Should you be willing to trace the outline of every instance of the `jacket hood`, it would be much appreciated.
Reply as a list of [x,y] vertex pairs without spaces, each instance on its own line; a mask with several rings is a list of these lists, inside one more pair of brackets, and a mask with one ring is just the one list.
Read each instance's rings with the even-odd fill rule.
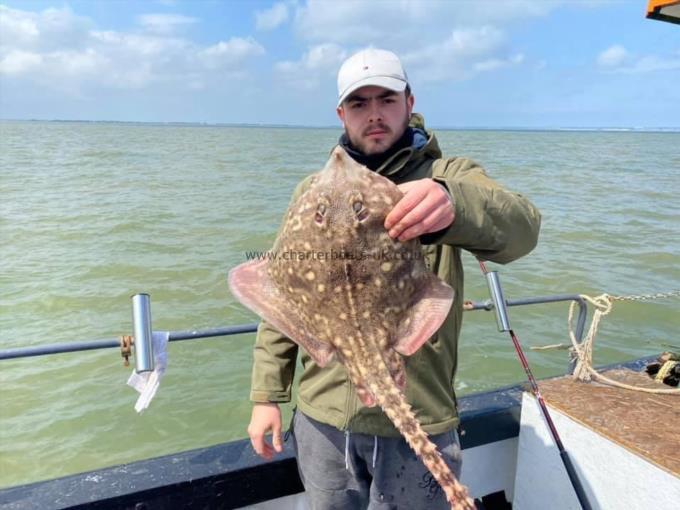
[[409,127],[413,129],[413,140],[411,146],[402,149],[398,151],[391,157],[386,160],[380,167],[376,169],[376,172],[383,175],[389,175],[396,178],[403,172],[408,163],[412,163],[422,159],[440,159],[442,155],[438,142],[434,133],[426,130],[424,118],[420,113],[412,113],[409,123]]
[[423,115],[419,113],[413,113],[410,119],[409,126],[418,132],[422,133],[426,141],[419,147],[430,157],[437,159],[442,158],[442,153],[440,149],[436,138],[433,132],[425,130],[425,121]]

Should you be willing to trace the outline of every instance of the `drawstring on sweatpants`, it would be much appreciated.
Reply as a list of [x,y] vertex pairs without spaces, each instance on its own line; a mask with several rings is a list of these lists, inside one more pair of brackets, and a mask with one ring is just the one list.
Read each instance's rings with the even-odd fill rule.
[[[349,454],[350,438],[350,431],[346,429],[345,434],[345,467],[349,472],[350,466]],[[372,457],[372,467],[375,468],[377,459],[378,451],[378,437],[374,435],[374,445]]]
[[376,436],[374,436],[374,447],[372,461],[372,467],[375,468],[376,464],[377,455],[378,443],[378,437]]

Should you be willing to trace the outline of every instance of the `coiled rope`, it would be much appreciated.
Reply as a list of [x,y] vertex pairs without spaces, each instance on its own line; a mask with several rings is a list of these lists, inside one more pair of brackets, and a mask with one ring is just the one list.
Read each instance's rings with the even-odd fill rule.
[[643,301],[673,297],[680,297],[680,291],[671,291],[673,292],[640,295],[618,296],[612,296],[605,294],[595,297],[581,295],[581,298],[591,304],[595,309],[589,330],[584,340],[580,344],[576,339],[573,322],[577,303],[572,301],[569,309],[568,322],[569,334],[572,344],[572,350],[577,360],[576,367],[573,374],[573,378],[582,381],[588,382],[592,380],[625,389],[657,394],[680,394],[680,389],[665,389],[645,388],[626,384],[609,378],[596,371],[592,366],[593,345],[601,319],[610,313],[613,307],[613,301]]

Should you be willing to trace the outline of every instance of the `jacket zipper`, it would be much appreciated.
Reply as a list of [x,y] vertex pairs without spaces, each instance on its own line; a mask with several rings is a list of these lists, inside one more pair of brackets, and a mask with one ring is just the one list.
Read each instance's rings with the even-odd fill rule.
[[356,394],[354,384],[348,379],[349,388],[348,389],[347,398],[345,406],[345,420],[343,428],[345,430],[349,430],[351,421],[355,413],[355,398]]

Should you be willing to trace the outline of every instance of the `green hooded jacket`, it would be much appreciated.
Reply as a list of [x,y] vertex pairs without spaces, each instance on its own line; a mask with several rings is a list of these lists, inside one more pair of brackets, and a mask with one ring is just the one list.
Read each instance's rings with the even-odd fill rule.
[[[426,133],[427,141],[422,147],[409,147],[399,150],[376,170],[397,184],[429,177],[445,187],[451,195],[455,209],[455,220],[444,230],[421,237],[422,247],[428,267],[455,290],[455,300],[440,330],[414,354],[406,359],[406,397],[425,431],[430,434],[443,433],[456,427],[459,423],[454,386],[457,363],[457,344],[463,316],[463,270],[460,250],[465,249],[482,259],[505,264],[528,253],[536,246],[540,225],[540,213],[523,195],[508,191],[492,180],[478,164],[466,158],[443,158],[434,133],[424,131],[424,119],[418,114],[412,114],[410,125]],[[397,430],[379,407],[367,408],[361,404],[343,366],[335,360],[322,369],[291,340],[263,321],[259,325],[255,346],[250,399],[254,402],[289,403],[298,350],[304,370],[300,378],[297,403],[299,410],[314,419],[343,430],[381,436],[399,436]],[[306,178],[296,188],[291,201],[296,200],[310,184]]]

